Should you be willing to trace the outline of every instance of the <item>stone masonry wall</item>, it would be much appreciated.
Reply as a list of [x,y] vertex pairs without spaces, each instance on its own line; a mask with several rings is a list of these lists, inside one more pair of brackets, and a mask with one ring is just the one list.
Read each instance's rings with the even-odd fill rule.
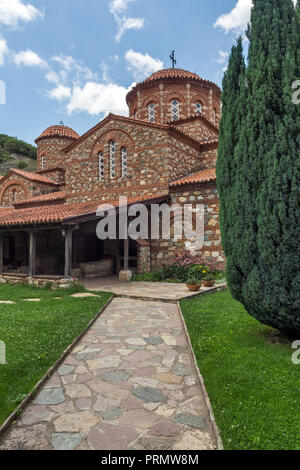
[[51,192],[54,190],[54,186],[46,184],[42,184],[28,180],[27,179],[15,174],[12,174],[2,182],[0,180],[0,206],[4,207],[13,205],[14,203],[19,202],[27,198],[37,196]]
[[[134,122],[112,120],[92,133],[84,140],[68,152],[65,156],[65,164],[66,172],[65,177],[67,197],[68,202],[91,201],[95,199],[109,200],[117,199],[120,195],[134,197],[142,195],[159,193],[167,191],[169,182],[202,168],[199,151],[183,139],[173,137],[163,129],[142,124],[138,125]],[[115,143],[115,170],[116,176],[112,179],[110,175],[110,151],[109,144],[112,139]],[[124,146],[127,150],[127,176],[122,176],[122,165],[121,150]],[[99,181],[99,172],[98,165],[100,152],[103,152],[104,166],[104,172],[103,181]]]
[[206,260],[214,263],[217,268],[221,268],[225,261],[225,258],[222,250],[221,237],[219,222],[219,203],[216,186],[215,182],[196,185],[187,185],[183,187],[174,188],[171,193],[171,198],[170,205],[175,204],[180,204],[183,208],[185,204],[192,204],[194,209],[196,209],[196,204],[204,204],[204,218],[205,222],[204,229],[204,247],[199,251],[195,252],[191,249],[192,247],[191,241],[186,239],[184,235],[182,239],[178,241],[168,240],[151,241],[151,270],[160,269],[163,265],[170,264],[175,261],[175,254],[197,256],[201,256]]

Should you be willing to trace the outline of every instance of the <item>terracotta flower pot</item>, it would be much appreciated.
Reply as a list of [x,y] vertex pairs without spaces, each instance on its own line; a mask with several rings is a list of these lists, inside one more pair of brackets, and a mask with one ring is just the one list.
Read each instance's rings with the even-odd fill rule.
[[201,284],[196,285],[192,285],[186,284],[187,288],[191,291],[199,291],[201,286]]
[[203,281],[203,287],[212,287],[214,286],[216,281],[214,280],[210,280],[212,281]]

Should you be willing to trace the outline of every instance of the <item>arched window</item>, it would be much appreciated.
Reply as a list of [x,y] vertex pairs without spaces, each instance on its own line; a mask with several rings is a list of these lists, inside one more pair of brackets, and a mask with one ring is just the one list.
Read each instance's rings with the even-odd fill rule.
[[104,161],[103,152],[100,152],[98,156],[98,165],[99,177],[99,181],[104,181]]
[[45,155],[42,155],[41,160],[41,169],[43,170],[45,169],[45,165],[46,159]]
[[153,102],[148,105],[148,118],[149,122],[150,122],[154,123],[155,121],[155,104]]
[[179,120],[179,102],[177,100],[173,100],[171,103],[171,117],[172,121],[176,121]]
[[115,178],[116,174],[115,169],[115,142],[112,140],[109,145],[110,145],[110,175],[111,179]]
[[195,110],[197,115],[201,115],[202,113],[202,104],[199,102],[197,102],[195,106]]
[[123,147],[121,152],[122,154],[122,177],[125,178],[127,177],[127,148],[125,147]]

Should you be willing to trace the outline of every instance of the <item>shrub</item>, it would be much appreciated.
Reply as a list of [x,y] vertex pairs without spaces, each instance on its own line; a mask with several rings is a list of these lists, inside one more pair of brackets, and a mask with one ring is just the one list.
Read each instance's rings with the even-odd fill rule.
[[200,283],[198,279],[194,278],[189,278],[186,282],[187,285],[199,285]]

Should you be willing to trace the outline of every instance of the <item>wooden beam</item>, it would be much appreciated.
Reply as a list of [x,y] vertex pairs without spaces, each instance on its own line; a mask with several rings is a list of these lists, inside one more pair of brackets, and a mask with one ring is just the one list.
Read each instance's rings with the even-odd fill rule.
[[3,271],[3,233],[0,233],[0,273],[4,272]]
[[29,277],[33,277],[36,273],[36,232],[34,231],[30,231],[29,234]]
[[65,238],[65,275],[66,279],[71,277],[72,263],[72,237],[73,231],[72,227],[69,227]]
[[129,268],[129,240],[128,235],[126,239],[124,239],[124,271],[127,271]]

